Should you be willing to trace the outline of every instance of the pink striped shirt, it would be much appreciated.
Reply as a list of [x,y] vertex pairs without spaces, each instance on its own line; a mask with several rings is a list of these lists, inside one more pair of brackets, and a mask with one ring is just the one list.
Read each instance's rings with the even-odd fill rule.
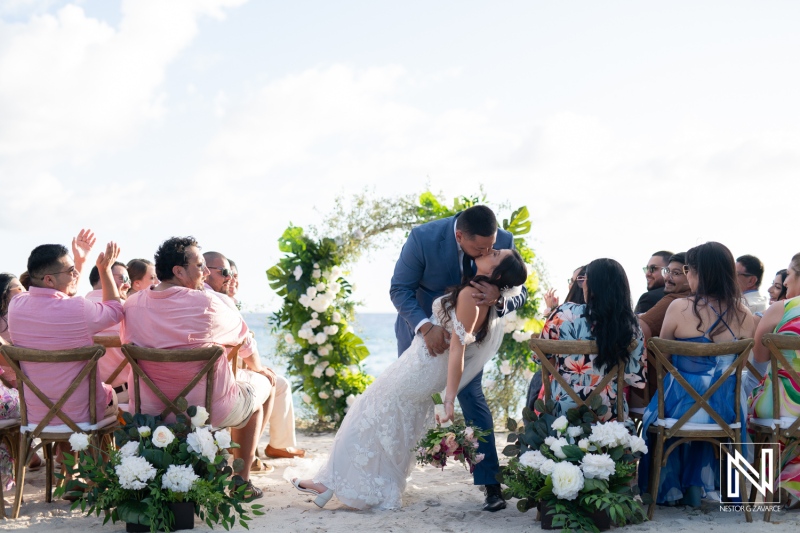
[[[80,296],[72,297],[54,289],[31,287],[29,292],[19,294],[10,302],[8,320],[12,343],[19,347],[43,350],[63,350],[91,346],[94,335],[118,323],[123,317],[122,305],[116,301],[97,303],[91,302]],[[55,402],[84,367],[84,362],[68,363],[22,363],[22,370],[30,376],[51,401]],[[88,384],[78,388],[62,410],[76,423],[89,421],[88,394]],[[29,423],[39,423],[48,410],[35,394],[25,387]],[[112,398],[113,389],[97,380],[97,412],[100,417]],[[56,425],[62,423],[56,416],[50,423]]]
[[[239,313],[211,294],[183,287],[171,287],[163,291],[142,290],[129,297],[124,306],[125,314],[120,333],[122,341],[144,347],[164,349],[187,349],[218,345],[231,346],[244,342],[239,354],[241,358],[248,358],[255,350],[255,343]],[[238,396],[238,390],[230,365],[224,355],[217,362],[212,398],[211,425],[218,425],[230,413]],[[174,398],[205,363],[185,363],[180,372],[176,372],[175,363],[155,363],[142,361],[140,366],[168,397]],[[163,410],[163,404],[147,386],[140,382],[141,412],[156,414]],[[205,378],[187,396],[188,405],[204,406],[205,402]],[[132,377],[129,381],[129,394],[133,395]],[[132,398],[131,411],[134,404]]]

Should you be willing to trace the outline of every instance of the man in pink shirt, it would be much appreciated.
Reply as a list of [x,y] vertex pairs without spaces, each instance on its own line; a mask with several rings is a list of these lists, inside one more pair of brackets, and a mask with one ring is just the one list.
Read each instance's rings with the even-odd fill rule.
[[[275,379],[270,385],[267,395],[275,394],[272,412],[269,418],[270,440],[264,451],[265,455],[272,458],[284,458],[305,457],[305,451],[296,448],[295,425],[290,382],[283,376],[277,375]],[[209,273],[205,281],[205,289],[228,305],[233,309],[237,309],[234,301],[228,294],[230,284],[234,282],[230,264],[227,258],[221,253],[211,251],[203,254]]]
[[[123,312],[119,294],[112,278],[111,268],[119,253],[119,247],[111,241],[97,259],[104,301],[96,304],[76,295],[80,271],[64,246],[51,244],[39,246],[32,251],[27,266],[31,279],[30,291],[16,296],[10,303],[8,321],[12,343],[19,347],[43,350],[61,350],[92,346],[94,335],[120,322]],[[34,376],[38,386],[55,403],[86,364],[79,362],[69,363],[23,363],[22,368],[27,375]],[[89,397],[88,385],[78,389],[61,410],[76,423],[86,423],[90,420],[88,403]],[[112,388],[98,381],[96,393],[98,419],[116,416],[116,397]],[[28,424],[37,424],[49,410],[39,401],[38,397],[26,389],[25,395],[28,406]],[[82,264],[92,247],[87,244],[80,253]],[[52,423],[56,425],[59,419],[55,418]]]
[[[226,357],[221,357],[216,363],[210,422],[213,426],[232,428],[232,437],[241,447],[233,450],[234,456],[243,459],[245,467],[240,474],[245,481],[250,498],[262,497],[262,493],[249,479],[257,443],[264,425],[270,384],[275,380],[275,373],[262,366],[252,336],[238,312],[220,299],[204,291],[204,281],[209,273],[196,241],[191,237],[174,237],[162,243],[155,255],[156,274],[161,281],[159,285],[133,294],[125,303],[125,316],[121,329],[121,342],[146,347],[164,349],[184,349],[222,345],[228,349],[242,343],[239,354],[248,369],[239,370],[236,380]],[[174,398],[204,364],[184,362],[185,368],[176,373],[175,363],[157,363],[141,361],[141,367],[168,397]],[[163,408],[162,402],[145,386],[140,389],[142,412],[159,413]],[[204,405],[205,380],[201,380],[186,398],[190,405]]]
[[[125,366],[123,370],[112,380],[109,379],[121,363],[127,361],[119,348],[109,347],[98,363],[98,379],[113,387],[117,395],[118,403],[123,404],[128,403],[127,380],[131,371],[129,366]],[[112,275],[119,292],[122,302],[126,299],[131,283],[126,266],[123,262],[116,261],[112,266]],[[89,280],[93,288],[85,297],[88,301],[97,302],[103,302],[103,294],[99,272],[95,265],[90,272]],[[120,324],[115,325],[97,334],[99,336],[119,337]]]

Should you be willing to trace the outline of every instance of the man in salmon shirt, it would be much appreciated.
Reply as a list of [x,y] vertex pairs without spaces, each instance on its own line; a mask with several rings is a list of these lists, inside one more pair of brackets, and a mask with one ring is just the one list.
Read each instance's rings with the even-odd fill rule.
[[[94,237],[86,238],[80,236],[73,242],[74,262],[65,246],[54,244],[40,245],[31,252],[27,265],[31,278],[30,292],[20,294],[11,301],[9,308],[9,329],[13,344],[19,347],[43,350],[66,350],[94,345],[92,336],[120,322],[124,314],[117,287],[113,280],[111,269],[119,254],[119,247],[113,242],[108,243],[105,253],[100,253],[96,262],[102,286],[102,302],[92,302],[76,294],[81,268],[92,248]],[[84,362],[56,363],[21,363],[26,375],[33,376],[38,387],[55,403],[85,366]],[[61,411],[79,425],[90,422],[88,379],[85,386],[79,387]],[[116,419],[117,401],[113,389],[98,380],[96,386],[98,422],[107,418]],[[26,389],[25,396],[28,407],[28,424],[37,425],[49,410],[35,395]],[[51,425],[61,424],[57,416],[51,421]],[[87,236],[92,233],[81,231],[81,235]]]
[[[231,428],[232,437],[241,447],[233,450],[234,456],[243,459],[245,468],[239,473],[248,487],[244,490],[249,500],[264,495],[250,480],[250,470],[254,460],[257,443],[266,422],[267,404],[270,387],[276,381],[274,372],[262,366],[253,338],[237,310],[230,307],[220,299],[204,290],[204,281],[209,273],[197,242],[193,237],[173,237],[163,242],[155,254],[155,265],[160,284],[129,296],[125,306],[125,315],[120,331],[121,341],[144,347],[163,349],[188,349],[219,345],[229,347],[242,344],[238,355],[248,368],[240,370],[235,378],[225,355],[219,358],[215,367],[210,423],[214,426]],[[203,362],[182,363],[186,368],[176,373],[175,363],[159,363],[143,361],[139,364],[157,386],[169,397],[174,398],[203,366]],[[142,412],[157,414],[163,409],[163,403],[147,388],[140,388]],[[205,405],[205,378],[185,397],[190,405]],[[132,384],[129,379],[129,391],[132,395]]]

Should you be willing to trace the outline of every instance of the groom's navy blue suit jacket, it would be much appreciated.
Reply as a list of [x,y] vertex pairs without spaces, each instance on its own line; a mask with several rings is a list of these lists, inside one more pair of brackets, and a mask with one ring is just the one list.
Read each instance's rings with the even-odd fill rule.
[[[402,354],[410,345],[413,339],[415,326],[432,315],[432,302],[448,288],[459,284],[461,280],[461,267],[458,254],[459,250],[453,229],[457,215],[420,225],[412,230],[397,262],[391,282],[390,297],[398,312],[395,329],[398,346],[398,355]],[[506,230],[498,229],[494,249],[514,249],[513,235]],[[504,312],[509,312],[521,306],[527,297],[527,292],[520,295],[506,303]]]

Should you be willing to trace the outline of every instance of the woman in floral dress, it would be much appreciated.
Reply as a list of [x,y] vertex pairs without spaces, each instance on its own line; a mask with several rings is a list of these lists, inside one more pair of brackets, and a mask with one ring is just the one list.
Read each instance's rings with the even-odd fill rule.
[[[577,281],[582,284],[586,304],[565,303],[552,313],[544,325],[541,338],[553,340],[595,340],[598,344],[599,354],[554,354],[554,365],[582,400],[587,398],[608,370],[619,364],[624,365],[625,382],[633,388],[644,388],[646,384],[646,371],[643,335],[632,309],[630,289],[627,277],[621,265],[612,259],[598,259],[587,265],[585,276],[578,277]],[[551,389],[557,416],[574,407],[575,403],[558,382],[551,378]],[[604,416],[605,421],[616,417],[617,381],[612,381],[600,395],[602,402],[610,408]],[[539,394],[540,399],[545,397],[543,386]],[[628,402],[623,402],[626,415]]]

